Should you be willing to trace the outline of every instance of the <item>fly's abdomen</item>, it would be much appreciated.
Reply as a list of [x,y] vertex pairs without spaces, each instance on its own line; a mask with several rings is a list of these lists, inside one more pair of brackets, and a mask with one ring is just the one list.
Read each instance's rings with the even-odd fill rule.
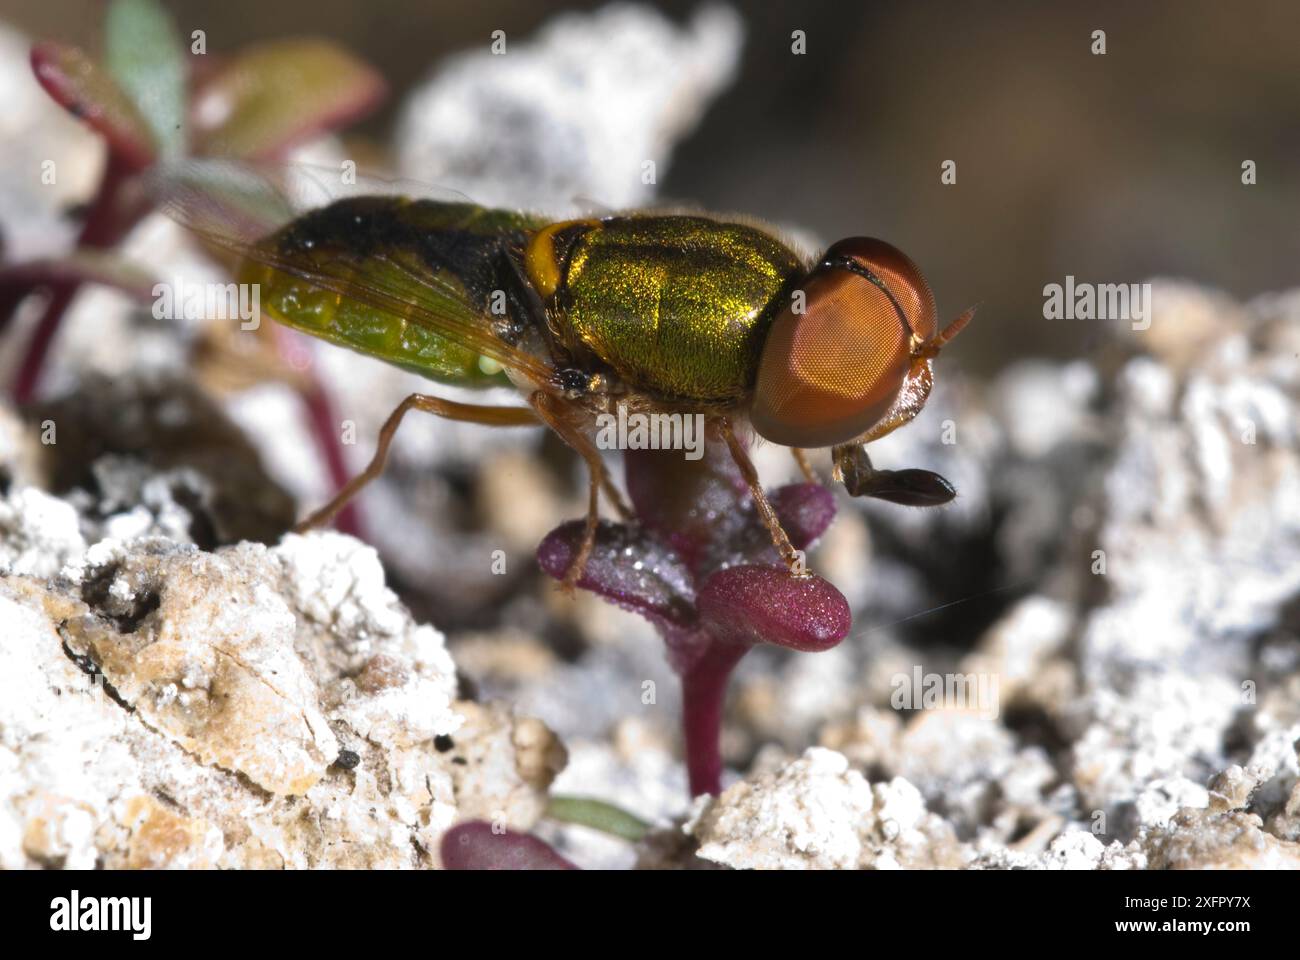
[[568,337],[615,369],[629,384],[671,399],[725,403],[739,399],[753,384],[763,340],[777,303],[786,296],[803,268],[795,254],[773,237],[751,226],[686,216],[645,216],[608,219],[582,233],[569,247],[563,279],[552,302]]
[[342,200],[301,217],[262,242],[281,269],[248,260],[241,270],[240,281],[259,284],[260,307],[276,321],[314,336],[378,358],[438,381],[478,387],[506,382],[495,367],[481,363],[477,351],[457,343],[414,318],[409,302],[435,313],[488,311],[490,296],[498,289],[505,250],[521,245],[530,221],[519,215],[462,204],[388,197],[366,197]]

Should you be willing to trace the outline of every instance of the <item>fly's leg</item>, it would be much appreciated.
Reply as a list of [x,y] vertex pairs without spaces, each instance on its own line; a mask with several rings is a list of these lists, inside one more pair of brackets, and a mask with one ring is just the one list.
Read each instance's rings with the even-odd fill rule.
[[635,519],[635,514],[614,482],[598,451],[581,429],[567,421],[555,408],[561,401],[549,394],[538,394],[533,402],[542,404],[545,409],[539,409],[539,414],[561,439],[583,458],[598,489],[604,492],[608,501],[622,520],[631,521]]
[[803,554],[793,547],[761,485],[756,469],[744,448],[736,436],[728,419],[719,418],[719,427],[730,453],[749,489],[760,518],[766,527],[776,550],[789,569],[792,576],[801,578],[809,576],[805,566]]
[[594,548],[598,522],[598,502],[600,485],[595,472],[591,470],[589,465],[589,499],[582,540],[579,549],[564,576],[561,586],[565,593],[572,594],[585,569],[587,563]]
[[328,524],[341,509],[367,484],[379,476],[384,468],[392,440],[405,414],[414,408],[449,419],[491,426],[536,426],[539,420],[530,408],[520,407],[475,405],[446,400],[424,394],[412,394],[404,399],[389,416],[381,428],[375,454],[364,470],[349,481],[332,500],[293,527],[297,533]]
[[599,493],[603,488],[618,512],[626,518],[630,518],[631,512],[609,477],[598,450],[564,408],[565,401],[551,394],[539,391],[529,398],[541,419],[557,433],[563,441],[582,457],[588,467],[589,483],[589,500],[582,542],[563,579],[560,587],[566,592],[572,593],[594,548],[598,521]]
[[600,461],[599,483],[607,498],[621,519],[626,522],[634,519],[634,514],[631,508],[626,502],[622,494],[614,484],[608,470],[605,469],[603,461]]
[[807,451],[801,448],[791,447],[791,452],[794,459],[806,481],[810,483],[819,483],[820,481],[816,473],[813,469],[807,455]]

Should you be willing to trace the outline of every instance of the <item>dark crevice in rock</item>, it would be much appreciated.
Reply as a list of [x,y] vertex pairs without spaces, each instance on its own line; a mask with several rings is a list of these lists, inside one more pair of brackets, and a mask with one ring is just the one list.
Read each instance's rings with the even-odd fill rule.
[[421,845],[415,835],[411,835],[410,840],[414,859],[413,866],[417,869],[427,869],[432,867],[432,861],[428,852]]
[[199,492],[184,484],[178,484],[171,489],[172,499],[190,515],[189,534],[192,541],[199,549],[210,552],[215,550],[221,544],[216,525]]
[[100,615],[111,621],[120,633],[134,633],[149,615],[159,609],[161,602],[160,594],[153,590],[146,591],[125,601],[111,595],[111,589],[121,567],[115,564],[110,564],[90,575],[82,582],[81,599]]
[[120,706],[130,712],[134,712],[134,707],[123,699],[115,687],[109,682],[98,664],[88,655],[81,655],[73,651],[64,635],[64,624],[60,624],[58,629],[62,642],[62,649],[66,656],[83,672],[90,676],[94,682],[101,685],[106,695]]
[[152,795],[163,805],[173,810],[185,813],[185,808],[174,798],[163,789],[159,788],[152,791]]

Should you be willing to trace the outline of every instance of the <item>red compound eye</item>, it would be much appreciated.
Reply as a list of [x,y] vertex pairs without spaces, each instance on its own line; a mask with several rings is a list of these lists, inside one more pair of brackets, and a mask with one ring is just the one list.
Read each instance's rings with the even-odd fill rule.
[[803,284],[802,313],[797,295],[776,317],[764,345],[751,413],[752,426],[766,439],[786,446],[817,447],[846,443],[865,432],[885,415],[897,396],[909,371],[914,348],[936,335],[936,309],[930,288],[914,264],[895,247],[875,239],[853,238],[833,245]]

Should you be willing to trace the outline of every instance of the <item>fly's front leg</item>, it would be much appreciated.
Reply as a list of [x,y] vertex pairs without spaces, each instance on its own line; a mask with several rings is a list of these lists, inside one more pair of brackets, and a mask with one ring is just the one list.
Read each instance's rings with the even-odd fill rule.
[[380,430],[376,451],[367,467],[347,483],[332,500],[296,525],[293,530],[299,533],[328,524],[342,508],[368,484],[382,473],[393,438],[405,414],[414,408],[449,419],[491,426],[534,426],[539,422],[530,408],[466,404],[421,394],[412,394],[404,399],[389,416]]
[[603,488],[622,517],[628,519],[633,515],[609,477],[599,452],[591,441],[574,422],[565,406],[566,401],[551,394],[539,391],[529,398],[540,418],[560,436],[562,440],[583,458],[588,468],[589,486],[589,500],[582,542],[561,583],[561,589],[571,593],[579,580],[594,547],[598,521],[599,493]]
[[806,482],[811,483],[819,483],[820,481],[816,473],[813,469],[807,455],[807,451],[802,448],[792,447],[790,451]]
[[756,469],[744,448],[735,434],[729,420],[720,417],[719,427],[730,453],[749,489],[760,518],[766,527],[776,550],[794,577],[802,578],[810,576],[806,568],[803,554],[793,547],[761,485]]

